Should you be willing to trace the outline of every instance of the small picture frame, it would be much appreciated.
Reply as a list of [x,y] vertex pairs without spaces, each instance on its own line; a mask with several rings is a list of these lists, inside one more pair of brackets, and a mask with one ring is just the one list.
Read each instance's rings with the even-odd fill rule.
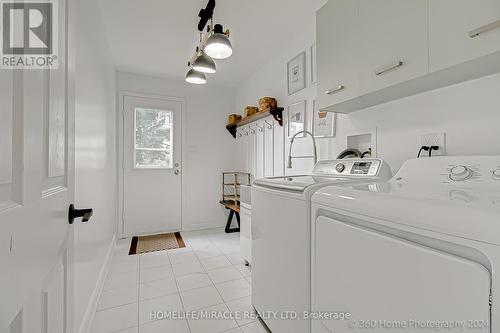
[[[288,137],[290,138],[299,132],[305,129],[306,105],[306,101],[305,100],[292,104],[288,106],[288,113],[287,117],[288,121]],[[303,133],[299,138],[304,136]]]
[[317,83],[317,71],[316,52],[316,43],[315,43],[310,47],[311,61],[311,71],[310,69],[311,75],[311,83],[313,84]]
[[318,110],[316,100],[313,100],[313,135],[318,138],[325,137],[335,137],[336,133],[336,112],[323,112]]
[[306,52],[302,52],[287,63],[287,69],[288,91],[288,95],[291,95],[305,88],[306,84],[306,77],[305,79],[306,71],[305,69],[306,65]]

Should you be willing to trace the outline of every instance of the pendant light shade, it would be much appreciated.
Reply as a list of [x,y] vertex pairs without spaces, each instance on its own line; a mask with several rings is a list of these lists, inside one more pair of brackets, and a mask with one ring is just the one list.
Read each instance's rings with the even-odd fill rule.
[[231,43],[227,37],[223,33],[217,32],[210,36],[207,41],[204,50],[207,55],[214,59],[226,59],[232,55],[232,47]]
[[207,82],[205,74],[202,73],[193,69],[190,69],[186,75],[186,76],[185,80],[189,83],[194,84],[204,84]]
[[199,72],[203,73],[207,73],[211,74],[216,72],[216,65],[212,58],[208,56],[205,52],[202,51],[200,55],[197,57],[193,63],[193,69]]

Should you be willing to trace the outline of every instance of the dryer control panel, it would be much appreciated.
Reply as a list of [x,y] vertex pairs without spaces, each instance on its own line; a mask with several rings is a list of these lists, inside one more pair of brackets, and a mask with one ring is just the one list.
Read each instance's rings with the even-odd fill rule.
[[442,157],[413,159],[406,162],[393,179],[397,180],[412,181],[424,183],[439,183],[450,184],[467,187],[472,186],[489,186],[500,187],[500,156],[481,156],[449,157]]
[[447,183],[473,183],[475,184],[482,183],[486,184],[491,183],[498,183],[500,186],[500,161],[497,163],[490,164],[488,163],[472,163],[468,164],[464,163],[460,164],[452,164],[448,165],[447,170],[447,177],[444,177],[443,182]]

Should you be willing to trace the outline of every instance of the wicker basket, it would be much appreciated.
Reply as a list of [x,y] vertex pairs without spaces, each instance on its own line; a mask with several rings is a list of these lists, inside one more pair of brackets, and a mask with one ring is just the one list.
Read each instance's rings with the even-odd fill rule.
[[258,112],[259,111],[257,107],[251,106],[247,106],[246,108],[245,106],[244,114],[245,112],[245,117],[248,117]]
[[273,109],[277,107],[277,101],[275,98],[269,97],[261,97],[263,98],[259,99],[259,112],[264,112],[270,110],[268,109]]
[[242,117],[241,115],[235,114],[231,114],[229,115],[228,116],[228,124],[233,124],[238,122],[241,121]]

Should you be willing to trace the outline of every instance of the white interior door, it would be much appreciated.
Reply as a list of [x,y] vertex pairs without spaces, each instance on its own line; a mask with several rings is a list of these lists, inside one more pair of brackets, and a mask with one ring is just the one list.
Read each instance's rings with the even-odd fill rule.
[[0,331],[12,333],[55,333],[72,332],[72,268],[73,229],[68,222],[68,207],[74,196],[74,132],[73,45],[66,42],[73,39],[73,2],[69,0],[54,1],[58,14],[53,19],[58,21],[58,48],[59,68],[50,70],[34,69],[0,70],[0,266]]
[[349,311],[352,315],[352,320],[321,320],[313,322],[313,332],[407,332],[411,333],[436,331],[435,324],[441,324],[463,322],[463,332],[490,332],[489,327],[490,319],[489,298],[491,282],[491,274],[485,267],[473,261],[366,229],[350,225],[325,217],[319,217],[316,222],[316,238],[313,278],[315,285],[313,311],[327,312],[332,311]]
[[123,101],[123,220],[124,236],[152,233],[164,231],[179,231],[181,227],[182,180],[181,173],[181,154],[182,101],[131,96],[124,96]]

